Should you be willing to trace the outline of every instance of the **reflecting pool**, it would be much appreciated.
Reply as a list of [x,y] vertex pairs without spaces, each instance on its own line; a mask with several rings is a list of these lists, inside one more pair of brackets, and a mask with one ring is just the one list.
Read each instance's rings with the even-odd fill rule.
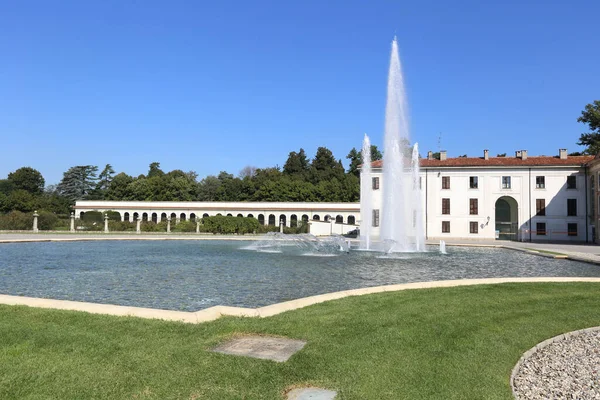
[[218,305],[257,307],[308,296],[356,288],[411,282],[469,278],[557,276],[600,277],[599,266],[566,260],[545,258],[515,251],[491,248],[447,247],[448,254],[440,254],[436,245],[424,253],[397,253],[387,256],[377,253],[355,251],[343,252],[336,248],[325,251],[308,251],[292,246],[266,251],[256,248],[251,241],[142,240],[136,241],[119,241],[16,243],[0,245],[0,293],[5,294],[175,310],[194,311]]

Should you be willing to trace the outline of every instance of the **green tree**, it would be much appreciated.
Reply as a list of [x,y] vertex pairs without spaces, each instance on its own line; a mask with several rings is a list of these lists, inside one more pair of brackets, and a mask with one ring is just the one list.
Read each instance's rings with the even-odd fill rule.
[[98,181],[96,189],[100,191],[104,194],[108,189],[113,178],[113,175],[115,172],[113,168],[110,164],[106,164],[105,168],[100,173],[98,176]]
[[58,192],[63,196],[67,198],[72,202],[76,200],[89,198],[88,197],[96,187],[97,174],[98,168],[97,166],[85,165],[87,166],[78,166],[72,167],[63,174],[63,178],[57,187]]
[[105,199],[110,200],[115,200],[120,201],[133,199],[132,192],[128,186],[133,182],[134,178],[122,172],[113,177],[109,184],[105,194]]
[[6,179],[1,179],[0,182],[0,193],[7,195],[13,190],[14,190],[14,186],[10,180]]
[[579,145],[586,146],[586,148],[583,153],[585,154],[594,155],[600,153],[600,100],[595,100],[594,102],[586,105],[577,121],[588,125],[590,132],[582,133],[577,144]]
[[345,172],[341,160],[336,161],[331,150],[324,147],[319,147],[311,164],[311,179],[312,183],[317,184],[322,181],[328,181],[334,178],[341,179]]
[[34,195],[41,195],[44,189],[45,181],[41,173],[38,171],[30,167],[22,167],[8,174],[8,180],[12,185],[14,189],[22,189]]
[[310,164],[308,159],[306,156],[304,149],[301,148],[297,154],[295,151],[290,152],[286,161],[283,168],[283,173],[288,175],[292,175],[302,177],[306,176],[310,169]]
[[213,175],[209,175],[203,179],[198,183],[197,192],[197,197],[199,201],[216,201],[219,189],[222,183],[217,177]]
[[160,163],[158,162],[152,162],[149,166],[149,170],[147,176],[149,178],[157,176],[160,177],[164,175],[164,173],[160,168]]
[[[349,153],[346,157],[350,162],[349,167],[347,173],[352,174],[358,177],[360,174],[360,167],[363,163],[362,151],[355,150],[357,148],[352,148]],[[378,149],[376,145],[371,145],[370,149],[371,161],[376,161],[382,159],[382,153]]]

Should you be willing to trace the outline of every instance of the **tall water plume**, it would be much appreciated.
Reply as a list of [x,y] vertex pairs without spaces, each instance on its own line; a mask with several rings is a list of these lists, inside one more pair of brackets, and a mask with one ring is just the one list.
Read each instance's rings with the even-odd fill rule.
[[[383,198],[381,222],[380,239],[389,251],[424,251],[424,239],[422,217],[421,191],[418,182],[418,148],[413,149],[412,157],[405,153],[410,143],[407,100],[396,38],[394,38],[392,45],[388,78],[386,111],[385,118],[383,177]],[[406,158],[411,157],[411,162]]]
[[412,199],[411,204],[413,216],[413,225],[412,223],[414,238],[414,251],[425,251],[425,244],[424,221],[423,217],[422,188],[419,159],[418,145],[416,142],[413,147],[411,166],[412,168]]
[[362,148],[362,163],[360,179],[360,210],[361,214],[360,231],[360,248],[368,251],[371,247],[372,213],[373,207],[371,175],[371,145],[370,140],[367,134],[365,133]]

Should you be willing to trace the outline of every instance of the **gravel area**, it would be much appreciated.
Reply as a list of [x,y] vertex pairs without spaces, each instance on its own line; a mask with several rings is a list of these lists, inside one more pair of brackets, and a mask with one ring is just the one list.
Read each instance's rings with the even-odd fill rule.
[[600,399],[600,329],[579,331],[552,339],[543,343],[529,355],[522,359],[513,376],[513,389],[517,399]]

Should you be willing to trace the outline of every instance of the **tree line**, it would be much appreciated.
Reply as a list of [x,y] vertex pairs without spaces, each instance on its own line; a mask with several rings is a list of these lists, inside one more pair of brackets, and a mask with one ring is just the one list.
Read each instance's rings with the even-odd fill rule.
[[[225,171],[199,179],[195,171],[184,172],[178,169],[166,172],[161,169],[159,161],[151,163],[146,174],[132,176],[124,172],[117,173],[109,163],[102,170],[92,165],[74,166],[65,171],[59,185],[45,186],[45,180],[40,172],[30,167],[22,167],[8,174],[7,179],[0,179],[0,214],[15,211],[27,213],[36,210],[41,210],[64,216],[68,215],[76,200],[157,201],[210,201],[305,202],[354,202],[359,200],[359,167],[362,162],[362,154],[354,148],[348,154],[349,166],[346,171],[340,159],[336,159],[330,149],[319,146],[314,157],[310,160],[304,150],[290,152],[283,167],[258,168],[250,166],[243,168],[236,176]],[[371,149],[372,160],[382,159],[381,153],[374,144]]]

